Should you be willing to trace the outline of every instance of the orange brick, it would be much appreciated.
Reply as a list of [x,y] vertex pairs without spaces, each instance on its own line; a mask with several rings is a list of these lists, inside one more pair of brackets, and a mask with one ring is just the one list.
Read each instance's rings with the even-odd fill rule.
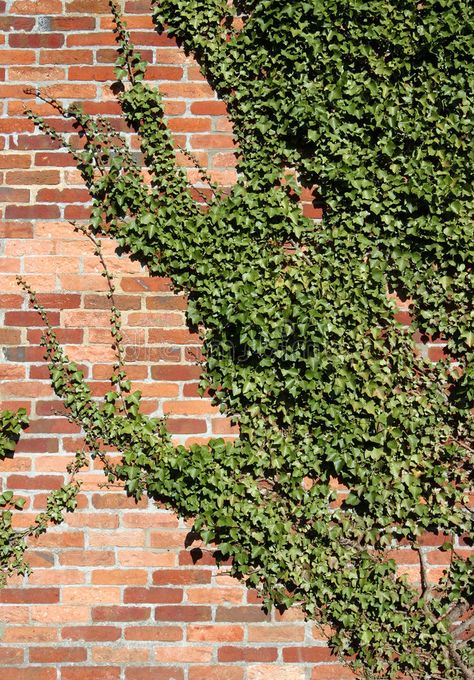
[[46,647],[30,648],[29,653],[29,659],[31,663],[68,663],[85,661],[87,657],[86,649],[78,647]]
[[61,0],[41,0],[40,3],[35,0],[15,0],[10,9],[11,14],[29,14],[33,15],[38,14],[60,14],[62,11],[62,5]]
[[248,666],[247,673],[247,680],[305,680],[306,674],[305,670],[303,668],[296,666],[279,667],[274,665],[257,665],[253,666]]
[[120,667],[115,667],[99,666],[95,667],[91,666],[85,667],[69,667],[65,666],[61,672],[61,680],[99,680],[119,680],[120,674]]
[[38,667],[34,668],[2,667],[2,674],[7,678],[15,678],[15,680],[56,680],[57,676],[55,668],[44,668]]
[[165,646],[161,645],[155,652],[155,659],[161,663],[203,663],[211,661],[213,653],[212,647],[197,647],[189,645],[180,647],[178,646]]
[[332,665],[316,665],[312,672],[311,680],[355,680],[357,676],[348,668],[344,666],[331,664]]
[[151,652],[147,649],[117,648],[105,647],[95,647],[92,651],[92,660],[97,663],[133,664],[147,662]]
[[143,569],[96,569],[92,571],[91,579],[93,584],[102,585],[144,585],[147,581],[147,571]]
[[200,625],[195,624],[187,626],[187,639],[191,641],[233,642],[238,642],[243,641],[244,633],[244,629],[241,625],[207,624]]
[[[189,670],[189,680],[221,680],[224,678],[227,680],[243,680],[245,672],[243,668],[239,668],[234,666],[227,666],[220,664],[217,666],[205,666],[191,667]],[[300,679],[295,677],[291,680],[298,680]],[[290,680],[289,676],[286,680]],[[253,680],[257,680],[255,677]]]

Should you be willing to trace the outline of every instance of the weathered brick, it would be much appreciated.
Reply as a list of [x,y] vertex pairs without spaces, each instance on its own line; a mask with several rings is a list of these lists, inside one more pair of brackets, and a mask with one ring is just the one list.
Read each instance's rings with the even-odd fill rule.
[[92,621],[113,621],[132,621],[147,620],[150,615],[150,607],[110,606],[100,606],[92,608]]

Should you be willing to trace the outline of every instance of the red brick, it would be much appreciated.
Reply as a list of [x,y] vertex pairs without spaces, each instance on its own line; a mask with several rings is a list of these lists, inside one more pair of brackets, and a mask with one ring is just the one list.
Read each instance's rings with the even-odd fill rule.
[[40,48],[49,48],[56,49],[60,47],[64,44],[64,36],[60,33],[16,33],[8,37],[10,47],[35,49]]
[[[31,668],[5,667],[2,666],[2,675],[5,679],[10,678],[16,680],[56,680],[57,676],[55,668],[43,668],[39,667]],[[81,679],[85,680],[85,678]]]
[[101,567],[115,564],[115,557],[113,551],[95,550],[68,550],[61,553],[59,558],[62,565],[87,566],[99,566]]
[[87,654],[86,649],[78,647],[58,647],[46,647],[30,648],[29,653],[29,658],[31,663],[64,663],[81,662],[87,660]]
[[24,651],[25,650],[13,647],[11,648],[4,647],[0,647],[0,663],[2,666],[10,663],[17,664],[22,664],[24,660]]
[[121,671],[119,667],[101,666],[94,667],[90,666],[70,667],[64,666],[61,671],[61,680],[119,680]]
[[217,607],[216,614],[216,621],[221,622],[229,621],[230,622],[250,622],[265,621],[269,620],[269,615],[264,612],[260,607],[254,606],[247,606],[225,607]]
[[86,188],[83,190],[79,189],[41,189],[37,195],[37,200],[46,203],[79,203],[86,202],[90,199],[90,195]]
[[207,432],[207,424],[205,420],[202,420],[190,418],[169,418],[167,421],[167,426],[170,433],[177,434],[194,434]]
[[224,102],[215,100],[213,101],[205,101],[193,102],[191,105],[191,113],[195,115],[200,115],[215,116],[226,115],[226,106]]
[[183,632],[181,628],[177,626],[155,626],[128,626],[125,630],[125,639],[139,641],[178,641],[183,639]]
[[59,217],[60,213],[58,206],[54,205],[45,205],[37,204],[39,205],[22,206],[8,205],[5,210],[5,217],[8,219],[54,219]]
[[285,662],[298,663],[308,663],[327,662],[336,660],[336,658],[327,647],[311,647],[291,647],[283,649],[283,659]]
[[[44,327],[44,323],[39,314],[35,311],[14,311],[14,312],[5,312],[5,325],[10,326],[39,326]],[[51,325],[55,325],[59,324],[59,313],[50,313],[48,315]]]
[[218,660],[224,662],[252,662],[256,661],[261,662],[269,662],[276,661],[277,657],[277,649],[269,647],[229,647],[223,646],[218,651]]
[[72,31],[74,32],[83,30],[90,31],[94,29],[96,24],[95,18],[91,17],[70,17],[59,16],[55,17],[51,17],[51,26],[52,30],[63,31]]
[[187,626],[187,639],[191,641],[235,642],[239,642],[243,641],[244,633],[244,629],[242,625],[216,624],[197,624]]
[[149,619],[150,614],[150,607],[144,607],[112,606],[100,606],[92,608],[92,621],[137,621]]
[[29,189],[14,189],[6,187],[0,187],[0,203],[11,203],[16,202],[21,203],[25,203],[29,202],[30,194]]
[[89,641],[116,641],[121,635],[121,629],[117,627],[101,625],[96,625],[92,626],[70,626],[62,629],[61,634],[63,639],[67,639]]
[[347,667],[340,665],[335,665],[319,665],[314,668],[311,676],[311,680],[356,680],[356,675]]
[[17,604],[38,603],[55,603],[59,602],[59,588],[27,588],[5,588],[0,591],[0,603],[13,603]]
[[158,606],[155,610],[155,621],[169,621],[173,622],[180,621],[184,622],[191,621],[206,621],[211,619],[211,608],[206,606],[178,605],[171,606]]
[[144,588],[146,587],[129,587],[124,590],[124,604],[137,603],[178,603],[183,601],[183,590],[178,588],[154,587]]
[[217,666],[198,666],[190,667],[188,676],[189,680],[224,680],[243,680],[245,671],[244,669],[233,666],[215,665]]
[[74,165],[74,160],[72,155],[66,152],[54,151],[49,152],[45,151],[46,152],[36,153],[34,159],[35,165],[39,166],[43,166],[66,167]]
[[[91,14],[91,0],[66,0],[66,12],[71,13],[80,13]],[[93,10],[95,14],[105,13],[109,13],[109,4],[108,0],[93,0]]]
[[197,569],[162,569],[158,570],[153,573],[153,583],[162,585],[166,584],[175,585],[202,584],[210,583],[212,574],[211,570],[207,570]]
[[182,669],[162,666],[155,667],[155,668],[147,666],[148,667],[127,668],[125,676],[126,680],[184,680],[184,672]]
[[37,475],[30,477],[23,475],[10,475],[7,480],[7,486],[12,489],[26,490],[27,489],[37,490],[44,489],[50,490],[55,489],[59,489],[64,483],[64,477],[56,475]]
[[124,493],[117,494],[115,493],[109,493],[105,494],[94,494],[92,498],[92,503],[95,508],[102,509],[135,509],[138,507],[143,507],[145,503],[145,500],[138,503],[132,498],[127,497]]

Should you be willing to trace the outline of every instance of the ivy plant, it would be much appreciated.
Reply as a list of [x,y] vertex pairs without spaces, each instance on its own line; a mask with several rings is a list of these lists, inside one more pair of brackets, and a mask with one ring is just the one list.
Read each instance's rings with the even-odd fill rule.
[[[472,310],[472,196],[469,158],[472,127],[472,38],[467,1],[459,0],[376,2],[372,0],[154,0],[152,10],[158,31],[167,30],[198,62],[219,96],[226,102],[238,145],[238,181],[225,193],[200,171],[210,190],[205,204],[194,199],[184,172],[177,165],[159,90],[145,81],[146,63],[135,49],[118,7],[112,3],[118,49],[116,91],[125,122],[141,141],[139,158],[106,119],[50,102],[64,116],[72,120],[83,142],[78,149],[40,117],[30,114],[35,123],[72,152],[92,197],[92,218],[86,230],[100,255],[99,235],[113,236],[119,247],[146,265],[152,276],[169,276],[176,290],[187,294],[187,323],[202,333],[204,357],[200,387],[241,428],[238,441],[211,440],[207,445],[173,446],[165,421],[148,417],[140,411],[140,392],[132,392],[124,370],[119,314],[113,302],[113,285],[106,271],[112,305],[111,327],[117,354],[109,392],[99,402],[59,345],[39,304],[46,326],[44,340],[53,387],[69,409],[70,418],[83,426],[89,451],[104,460],[109,481],[122,481],[128,493],[138,499],[145,493],[194,521],[193,531],[232,562],[232,573],[260,592],[265,607],[300,605],[306,616],[332,626],[331,647],[366,678],[472,679],[469,609],[472,605],[472,564],[456,553],[457,537],[471,531],[472,512],[466,505],[472,454],[473,357]],[[427,532],[442,533],[451,559],[442,581],[434,587],[427,578],[427,560],[421,537]],[[388,553],[401,543],[418,552],[421,588],[417,589],[400,576]],[[301,187],[311,188],[324,206],[324,218],[318,224],[302,215]],[[414,341],[422,337],[445,339],[447,359],[429,363]],[[409,301],[412,324],[406,328],[396,320],[396,297]],[[122,462],[114,465],[105,454],[109,445],[119,448]],[[342,504],[337,502],[336,484],[348,490]]]

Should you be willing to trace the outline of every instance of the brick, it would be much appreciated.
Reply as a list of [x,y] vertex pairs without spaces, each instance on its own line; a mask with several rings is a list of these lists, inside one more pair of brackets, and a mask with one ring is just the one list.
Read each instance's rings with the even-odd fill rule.
[[254,606],[240,606],[235,607],[217,607],[216,612],[216,622],[248,622],[269,621],[269,615],[264,612],[260,607]]
[[178,588],[156,587],[129,587],[124,590],[124,604],[137,603],[180,603],[183,599],[183,590]]
[[59,602],[59,588],[5,588],[0,591],[0,603],[13,603],[17,604],[38,603],[54,603]]
[[271,662],[277,660],[277,649],[269,647],[249,647],[223,646],[218,651],[218,660],[224,662],[253,662],[257,661],[262,662]]
[[85,648],[63,647],[55,646],[57,647],[46,647],[30,648],[29,653],[29,659],[31,663],[66,663],[81,662],[87,660],[87,653]]
[[68,65],[73,64],[92,64],[93,60],[93,53],[87,50],[76,50],[72,49],[64,50],[55,50],[42,50],[40,53],[40,57],[39,64],[64,64]]
[[32,626],[31,624],[27,626],[17,626],[5,629],[2,636],[2,643],[20,643],[43,642],[51,642],[56,640],[58,636],[56,628]]
[[243,641],[244,633],[244,629],[242,625],[204,624],[203,625],[195,624],[187,626],[187,640],[192,641],[232,642],[239,642]]
[[219,665],[217,666],[204,666],[190,667],[188,676],[189,680],[221,680],[225,677],[225,680],[244,680],[244,669],[232,666]]
[[173,622],[180,621],[184,622],[191,621],[206,621],[211,619],[211,608],[206,606],[178,605],[172,606],[158,606],[155,610],[155,621],[168,621]]
[[217,116],[226,115],[226,111],[227,112],[225,103],[222,101],[213,100],[211,101],[203,101],[193,102],[191,105],[191,113],[195,115]]
[[58,16],[56,17],[51,17],[51,30],[64,31],[64,32],[71,31],[75,32],[84,30],[89,31],[93,30],[96,25],[96,20],[92,17],[70,17]]
[[29,239],[33,237],[33,227],[31,223],[27,222],[8,222],[4,221],[0,226],[0,237],[4,238],[19,239]]
[[189,602],[198,603],[203,603],[218,604],[229,603],[238,604],[242,602],[244,592],[242,587],[215,587],[197,588],[187,588],[187,598]]
[[101,493],[102,494],[94,494],[92,498],[92,504],[95,508],[102,509],[135,509],[138,507],[144,507],[146,502],[145,500],[137,502],[132,498],[127,497],[124,493],[109,493],[105,494]]
[[30,194],[29,190],[25,189],[14,189],[6,187],[0,187],[0,203],[15,202],[21,203],[25,203],[29,202]]
[[13,678],[16,680],[56,680],[57,677],[55,668],[42,668],[38,667],[32,668],[2,667],[2,675],[6,678]]
[[175,585],[184,585],[200,583],[210,583],[212,574],[211,570],[195,569],[161,569],[153,573],[153,583],[162,585],[166,584]]
[[59,81],[64,80],[65,74],[65,70],[61,68],[51,67],[41,67],[43,66],[31,67],[26,66],[24,67],[13,67],[9,68],[9,80],[13,81],[30,82],[34,84],[49,81]]
[[24,650],[18,648],[12,647],[10,648],[6,647],[2,647],[0,650],[0,665],[15,664],[22,664],[24,660]]
[[279,667],[274,665],[257,665],[253,666],[249,666],[247,670],[247,680],[305,680],[306,676],[305,670],[296,666]]
[[305,635],[305,628],[301,625],[273,625],[266,624],[262,625],[248,625],[248,638],[249,642],[303,642]]
[[170,433],[175,434],[195,434],[207,432],[207,424],[205,420],[202,420],[190,418],[170,418],[167,421],[167,426]]
[[9,46],[16,48],[29,48],[31,49],[46,48],[56,49],[60,47],[64,44],[64,36],[60,33],[27,33],[15,33],[9,37]]
[[125,674],[126,680],[184,680],[184,672],[182,669],[169,667],[155,667],[155,668],[147,666],[148,667],[127,668]]
[[132,621],[147,620],[150,615],[150,607],[144,607],[112,606],[100,606],[92,608],[92,621]]
[[12,489],[30,489],[34,490],[45,489],[47,490],[58,489],[64,484],[64,477],[57,475],[37,475],[30,477],[23,475],[9,475],[7,482],[7,486]]
[[328,647],[311,647],[307,646],[305,647],[289,647],[283,649],[283,660],[286,662],[313,663],[334,661],[335,658]]
[[231,149],[234,145],[234,140],[232,136],[227,134],[205,134],[201,135],[192,135],[190,141],[192,148],[203,149]]
[[74,164],[74,160],[72,155],[66,152],[54,151],[49,152],[45,151],[46,152],[36,153],[34,157],[34,162],[36,166],[43,166],[66,167],[70,166]]
[[127,664],[146,663],[149,659],[149,649],[137,649],[120,647],[118,648],[113,648],[109,647],[94,647],[92,650],[92,660],[97,663],[106,663]]
[[[91,14],[91,0],[66,0],[66,6],[65,8],[67,13],[80,13]],[[95,14],[105,13],[109,13],[109,5],[108,0],[94,0],[93,9]]]
[[66,604],[113,604],[119,604],[121,595],[119,587],[104,587],[98,588],[94,586],[67,586],[62,588],[61,594],[62,602]]
[[80,667],[70,667],[64,666],[61,671],[61,680],[99,680],[119,680],[121,671],[120,672],[120,667],[96,666]]
[[35,0],[15,0],[12,4],[10,10],[12,14],[25,14],[29,15],[42,14],[57,14],[62,12],[62,4],[60,0],[43,0],[39,3]]
[[147,574],[146,570],[134,569],[109,569],[105,570],[99,569],[95,569],[92,573],[91,579],[93,584],[100,585],[144,585],[147,581]]
[[144,545],[144,536],[142,530],[126,530],[120,529],[114,531],[111,533],[105,533],[101,530],[97,531],[91,531],[89,535],[89,545],[92,547],[132,547]]
[[69,626],[62,629],[61,633],[62,639],[67,639],[89,641],[116,641],[121,635],[121,629],[113,626],[95,625],[93,626]]
[[51,625],[57,624],[61,625],[66,621],[74,621],[78,623],[85,623],[89,620],[90,610],[88,606],[80,606],[59,604],[57,605],[32,605],[30,611],[31,621],[34,622]]
[[357,676],[347,667],[340,665],[316,665],[312,671],[311,680],[356,680]]
[[22,206],[16,205],[8,205],[5,210],[5,217],[8,219],[54,219],[59,217],[60,213],[58,206],[54,205],[37,204],[39,205]]
[[95,550],[97,551],[87,550],[68,550],[61,553],[59,558],[61,565],[86,566],[99,566],[101,567],[115,564],[115,557],[113,551]]
[[4,49],[0,51],[0,60],[3,65],[12,64],[30,64],[35,62],[36,56],[34,50],[24,50]]
[[182,647],[176,646],[168,646],[160,645],[159,649],[156,650],[155,655],[156,660],[162,663],[203,663],[211,661],[213,653],[212,647],[200,647],[187,645]]
[[115,78],[114,70],[112,66],[73,66],[69,68],[69,79],[73,81],[87,81],[100,82],[113,81]]
[[37,200],[46,203],[52,202],[53,203],[80,203],[90,201],[90,195],[87,189],[41,189],[37,195]]
[[32,18],[28,18],[9,16],[2,16],[0,19],[0,30],[5,32],[10,31],[30,31],[34,28],[35,20]]
[[127,626],[124,633],[127,640],[144,641],[178,641],[183,639],[183,632],[181,628],[177,626]]

